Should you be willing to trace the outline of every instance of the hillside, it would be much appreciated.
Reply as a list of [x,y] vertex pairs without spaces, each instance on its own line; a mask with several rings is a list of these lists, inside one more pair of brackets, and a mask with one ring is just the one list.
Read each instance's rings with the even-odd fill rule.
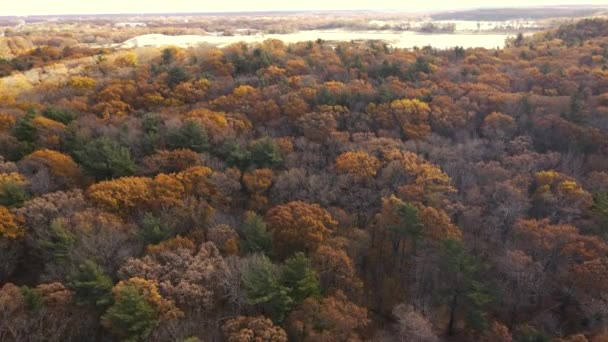
[[[31,47],[16,33],[11,39],[14,55],[0,64],[0,136],[0,341],[589,341],[608,340],[608,20],[588,19],[530,36],[510,39],[504,49],[425,48],[399,49],[375,41],[326,43],[322,40],[289,44],[275,39],[217,47],[110,49]],[[67,33],[62,39],[81,39]]]

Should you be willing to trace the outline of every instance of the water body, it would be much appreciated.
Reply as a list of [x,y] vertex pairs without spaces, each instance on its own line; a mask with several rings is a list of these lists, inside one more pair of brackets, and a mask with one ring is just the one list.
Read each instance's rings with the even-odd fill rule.
[[288,43],[293,43],[321,39],[325,41],[344,41],[377,40],[382,41],[396,48],[407,48],[420,47],[429,45],[436,48],[443,49],[459,46],[466,48],[482,47],[488,49],[492,48],[503,47],[506,39],[513,36],[511,34],[483,32],[476,33],[424,34],[412,31],[358,31],[336,30],[312,30],[286,34],[264,34],[227,36],[217,35],[190,35],[170,36],[159,34],[149,34],[135,37],[115,46],[125,48],[174,46],[185,47],[195,46],[199,44],[209,44],[222,47],[239,42],[251,43],[263,41],[267,39],[278,39]]

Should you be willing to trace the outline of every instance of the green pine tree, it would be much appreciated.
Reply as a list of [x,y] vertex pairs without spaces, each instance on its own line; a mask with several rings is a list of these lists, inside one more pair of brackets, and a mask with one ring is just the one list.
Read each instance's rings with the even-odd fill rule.
[[180,148],[189,149],[201,153],[209,149],[209,145],[207,133],[202,125],[194,121],[191,120],[187,121],[178,128],[174,130],[168,135],[167,140],[168,147],[172,149],[182,149]]
[[0,185],[0,205],[8,207],[15,207],[19,206],[29,198],[29,195],[24,186],[25,185],[12,181],[10,181]]
[[158,322],[155,311],[147,301],[144,295],[136,288],[132,286],[125,286],[117,295],[116,301],[106,312],[102,317],[102,322],[104,326],[123,341],[135,342],[145,340],[157,324]]
[[469,327],[478,331],[482,331],[486,329],[488,324],[485,313],[483,310],[484,306],[491,302],[493,298],[488,286],[483,280],[482,272],[484,269],[484,264],[474,257],[470,255],[461,241],[449,240],[445,240],[440,249],[439,271],[442,276],[443,280],[440,285],[438,296],[441,302],[449,307],[450,317],[448,324],[448,335],[453,335],[456,316],[457,312],[463,311]]
[[37,311],[42,305],[42,296],[37,289],[28,287],[24,285],[20,288],[27,310],[31,312]]
[[253,142],[250,147],[251,157],[254,164],[259,168],[273,168],[281,165],[283,161],[280,149],[273,139],[269,137],[264,137]]
[[321,292],[320,284],[318,275],[316,271],[312,266],[310,260],[302,252],[298,252],[288,259],[285,262],[282,269],[281,280],[284,286],[290,289],[290,296],[293,300],[295,304],[301,303],[305,299],[312,296],[320,296]]
[[77,242],[75,235],[66,228],[62,219],[56,219],[51,222],[50,230],[47,238],[37,241],[42,249],[50,254],[53,260],[59,263],[65,263],[69,262],[69,253]]
[[146,213],[142,219],[141,224],[140,223],[142,229],[140,234],[141,238],[145,244],[157,244],[169,238],[173,235],[173,230],[159,218],[151,213]]
[[111,304],[112,298],[112,291],[113,283],[110,277],[105,273],[101,267],[91,260],[87,260],[80,264],[70,279],[70,285],[74,290],[77,303],[81,305],[86,305],[103,310]]
[[254,255],[249,262],[242,274],[242,279],[246,293],[247,303],[252,306],[256,306],[261,308],[272,317],[275,322],[282,322],[289,311],[291,310],[293,302],[289,295],[289,289],[281,284],[279,268],[269,260],[266,256],[260,255]]
[[129,148],[123,146],[116,142],[105,137],[92,140],[87,143],[80,149],[75,152],[77,159],[88,174],[100,180],[128,176],[132,175],[135,170],[135,164],[131,157]]
[[243,241],[241,245],[246,253],[262,253],[268,255],[272,253],[272,234],[266,230],[266,225],[260,216],[254,214],[247,218],[243,232]]

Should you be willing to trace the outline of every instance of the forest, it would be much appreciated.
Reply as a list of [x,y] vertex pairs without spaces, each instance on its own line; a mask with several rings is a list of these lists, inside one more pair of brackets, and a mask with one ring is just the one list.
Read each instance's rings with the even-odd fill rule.
[[307,42],[288,44],[275,40],[222,47],[111,49],[63,48],[32,40],[38,36],[1,37],[5,42],[21,42],[14,55],[0,60],[0,237],[0,341],[229,341],[371,341],[608,342],[608,19],[586,19],[532,35],[513,38],[501,49],[396,49],[380,42]]

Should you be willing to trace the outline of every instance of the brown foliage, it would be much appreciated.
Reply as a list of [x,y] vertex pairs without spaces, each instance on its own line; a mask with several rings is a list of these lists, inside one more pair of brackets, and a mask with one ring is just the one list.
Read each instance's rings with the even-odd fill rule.
[[332,233],[338,223],[333,220],[329,213],[318,205],[305,203],[306,202],[296,201],[281,205],[275,206],[268,211],[265,217],[269,232],[272,232],[274,238],[276,251],[279,255],[286,256],[296,251],[304,251],[308,252],[312,251]]
[[274,326],[271,320],[262,316],[255,317],[240,316],[227,320],[222,326],[222,331],[225,337],[228,342],[288,342],[287,335],[281,327]]

